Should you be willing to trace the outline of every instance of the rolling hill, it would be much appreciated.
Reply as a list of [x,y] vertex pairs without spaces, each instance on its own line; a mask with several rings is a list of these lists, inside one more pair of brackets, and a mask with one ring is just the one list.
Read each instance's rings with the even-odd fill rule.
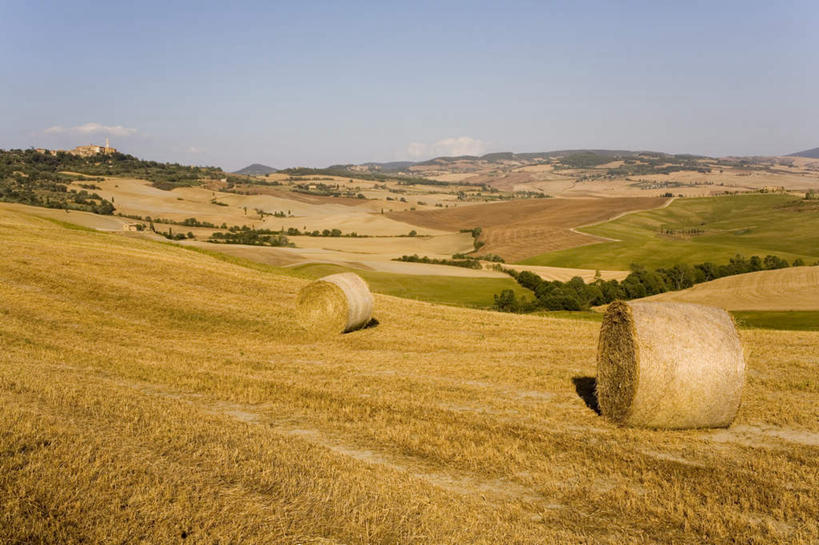
[[0,493],[0,534],[8,543],[308,543],[329,545],[347,543],[435,544],[442,543],[814,543],[819,537],[815,483],[818,437],[816,363],[819,332],[741,331],[750,371],[737,421],[730,429],[675,431],[623,429],[604,421],[594,410],[593,394],[598,323],[453,308],[376,295],[376,327],[316,341],[294,323],[292,313],[297,291],[307,282],[253,264],[229,262],[171,244],[73,228],[17,210],[0,208]]
[[819,260],[819,209],[810,202],[791,195],[759,193],[708,198],[678,199],[665,208],[636,213],[604,223],[579,229],[581,233],[614,239],[597,244],[559,251],[527,259],[523,264],[596,269],[627,269],[633,263],[655,268],[682,263],[694,264],[710,261],[721,265],[738,253],[746,256],[774,254],[791,261],[800,258],[809,264]]
[[819,158],[819,147],[799,152],[789,154],[789,156],[801,157],[810,158]]
[[703,283],[681,291],[672,291],[656,295],[643,299],[649,301],[668,301],[704,304],[720,307],[729,310],[788,311],[819,311],[819,266],[811,267],[796,267],[765,271],[761,271],[726,277]]
[[272,167],[258,163],[254,163],[234,172],[234,174],[244,175],[251,176],[262,176],[274,173],[279,171]]
[[476,205],[454,208],[431,210],[391,212],[386,215],[392,219],[427,228],[454,230],[482,228],[480,240],[486,244],[480,249],[480,253],[496,253],[511,262],[531,257],[537,254],[599,242],[603,239],[577,232],[573,228],[577,226],[606,220],[630,211],[650,209],[663,205],[668,199],[658,197],[628,198],[584,199],[535,199]]

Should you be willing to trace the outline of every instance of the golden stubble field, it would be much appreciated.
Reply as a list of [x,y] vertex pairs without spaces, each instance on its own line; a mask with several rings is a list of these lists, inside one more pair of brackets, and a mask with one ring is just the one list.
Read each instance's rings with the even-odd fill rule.
[[819,265],[810,267],[798,267],[766,271],[760,271],[722,278],[696,285],[688,289],[655,295],[644,299],[650,301],[672,301],[713,305],[729,310],[801,311],[812,310],[819,310]]
[[819,423],[819,332],[742,331],[749,370],[743,405],[732,428],[723,430],[664,431],[622,429],[605,422],[591,408],[598,324],[452,308],[376,296],[378,327],[321,340],[294,326],[290,311],[303,281],[241,267],[170,245],[62,227],[17,211],[2,210],[0,219],[0,535],[4,543],[390,543],[815,543],[818,538]]

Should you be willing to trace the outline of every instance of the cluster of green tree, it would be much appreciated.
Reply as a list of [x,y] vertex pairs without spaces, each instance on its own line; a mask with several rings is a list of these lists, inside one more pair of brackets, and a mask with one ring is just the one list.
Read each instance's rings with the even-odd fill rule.
[[477,251],[485,245],[485,241],[480,241],[479,238],[482,233],[482,227],[475,227],[471,229],[461,229],[460,232],[465,233],[470,233],[473,239],[473,243],[474,251]]
[[[194,217],[190,218],[187,218],[178,224],[193,227],[214,228],[218,228],[215,224],[205,221],[201,221]],[[226,228],[226,224],[222,223],[222,228]]]
[[83,190],[69,189],[68,184],[75,181],[92,181],[96,179],[61,173],[60,170],[69,170],[56,168],[57,158],[51,155],[39,153],[34,150],[0,150],[0,201],[13,202],[42,207],[80,210],[102,214],[112,214],[114,210],[113,203],[104,199],[96,193],[90,193],[85,189],[92,189],[88,183]]
[[[580,277],[575,277],[567,282],[555,281],[546,281],[530,271],[519,272],[509,269],[502,269],[523,287],[532,291],[536,297],[532,300],[518,300],[513,290],[506,290],[494,296],[496,309],[511,312],[528,312],[538,310],[587,310],[592,306],[607,304],[615,300],[630,300],[665,292],[685,289],[699,283],[722,277],[763,270],[779,269],[791,266],[787,261],[777,256],[769,255],[763,258],[754,255],[749,259],[737,254],[725,266],[708,262],[695,265],[677,264],[672,267],[649,270],[639,265],[632,265],[632,271],[621,283],[616,280],[605,281],[599,278],[588,284]],[[793,262],[793,266],[803,266],[805,261],[798,259]]]
[[289,176],[287,180],[291,182],[319,181],[334,181],[335,179],[331,177],[325,176]]
[[284,247],[294,247],[295,245],[288,240],[286,236],[277,231],[265,230],[257,230],[244,226],[236,231],[222,232],[217,232],[212,234],[208,242],[227,244],[237,244],[261,246]]
[[305,194],[324,196],[351,198],[366,199],[365,195],[354,190],[344,189],[338,184],[331,185],[322,183],[317,183],[313,184],[297,184],[292,187],[292,191]]
[[615,157],[598,154],[593,152],[580,152],[567,155],[559,158],[559,164],[555,165],[556,169],[565,168],[592,168],[615,160]]
[[545,194],[541,192],[535,191],[516,191],[511,198],[518,199],[543,198],[551,198],[551,195]]
[[676,229],[663,225],[659,227],[658,232],[661,235],[672,237],[689,237],[698,236],[703,234],[706,232],[703,229],[694,227],[690,228],[680,228]]
[[697,161],[694,156],[684,155],[675,155],[653,154],[647,153],[635,158],[626,158],[621,166],[607,169],[608,175],[612,177],[617,176],[626,176],[666,174],[683,171],[696,171],[704,174],[712,171],[710,167]]
[[362,238],[368,238],[368,235],[360,235],[354,232],[344,234],[340,229],[335,228],[333,229],[328,229],[308,231],[301,231],[296,228],[291,227],[284,230],[280,231],[281,234],[285,234],[289,236],[301,236],[324,237],[339,237]]
[[151,223],[151,230],[156,233],[170,240],[178,240],[193,239],[194,235],[191,231],[186,234],[180,232],[174,233],[172,228],[169,228],[167,232],[157,231]]
[[285,185],[279,181],[269,181],[254,177],[250,178],[233,175],[226,175],[222,174],[221,179],[226,179],[227,184],[219,190],[223,192],[244,195],[250,195],[259,194],[258,190],[254,189],[254,186],[280,186]]
[[453,259],[467,259],[483,261],[487,261],[497,263],[505,263],[505,260],[501,256],[491,253],[485,254],[478,256],[474,256],[462,253],[457,253],[452,256]]
[[[179,221],[162,218],[153,218],[150,216],[146,216],[123,214],[118,214],[119,216],[151,223],[165,224],[195,227],[228,229],[227,223],[223,223],[219,226],[210,222],[205,221],[201,221],[194,217]],[[232,227],[237,229],[240,227]]]
[[475,259],[444,259],[432,258],[425,256],[422,257],[415,254],[413,255],[405,255],[394,259],[394,261],[398,261],[418,263],[433,264],[446,265],[474,269],[480,269],[482,266],[479,260]]
[[39,207],[78,210],[107,215],[113,214],[115,208],[113,204],[96,193],[90,193],[84,189],[79,191],[66,187],[71,180],[66,180],[60,175],[55,176],[36,173],[27,176],[19,172],[15,172],[10,175],[0,175],[0,201],[19,203]]
[[54,155],[47,153],[40,153],[32,149],[0,151],[0,179],[15,171],[23,173],[30,178],[34,174],[41,176],[45,174],[55,175],[63,171],[76,172],[93,176],[127,176],[147,180],[160,189],[172,189],[176,187],[197,185],[204,179],[223,178],[227,176],[220,168],[186,166],[173,163],[161,163],[153,161],[144,161],[130,155],[120,153],[100,154],[84,157],[60,151]]

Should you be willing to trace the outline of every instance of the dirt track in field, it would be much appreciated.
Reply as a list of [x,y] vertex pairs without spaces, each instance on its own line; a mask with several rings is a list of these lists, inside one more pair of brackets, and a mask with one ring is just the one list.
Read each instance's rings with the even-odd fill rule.
[[655,208],[663,205],[667,199],[660,197],[635,197],[629,198],[586,199],[529,199],[438,210],[392,212],[386,215],[392,219],[423,227],[444,230],[469,229],[480,226],[483,230],[480,240],[486,242],[480,253],[497,253],[508,261],[513,262],[544,253],[593,243],[602,239],[570,230],[574,227],[604,221],[627,212]]

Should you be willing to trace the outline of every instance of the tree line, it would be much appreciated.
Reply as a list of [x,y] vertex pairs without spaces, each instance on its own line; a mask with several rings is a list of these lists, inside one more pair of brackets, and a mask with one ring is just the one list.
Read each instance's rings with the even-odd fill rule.
[[262,229],[258,230],[245,227],[236,231],[220,232],[213,233],[208,241],[213,243],[232,244],[238,244],[260,246],[285,247],[294,247],[295,245],[288,240],[286,236],[277,231]]
[[[520,285],[533,293],[534,299],[519,299],[513,290],[507,289],[494,296],[494,307],[498,310],[509,312],[530,312],[540,310],[563,310],[576,311],[587,310],[591,307],[610,303],[616,300],[630,300],[666,292],[686,289],[696,284],[723,277],[757,271],[779,269],[791,266],[785,259],[772,255],[762,258],[755,256],[746,258],[738,253],[722,266],[707,262],[694,265],[678,264],[672,267],[650,270],[638,264],[631,264],[631,273],[621,282],[614,280],[605,281],[598,277],[588,285],[581,277],[575,277],[566,282],[544,280],[536,274],[529,271],[516,271],[504,268],[500,269],[514,278]],[[804,266],[805,262],[800,257],[793,262],[792,266]]]

